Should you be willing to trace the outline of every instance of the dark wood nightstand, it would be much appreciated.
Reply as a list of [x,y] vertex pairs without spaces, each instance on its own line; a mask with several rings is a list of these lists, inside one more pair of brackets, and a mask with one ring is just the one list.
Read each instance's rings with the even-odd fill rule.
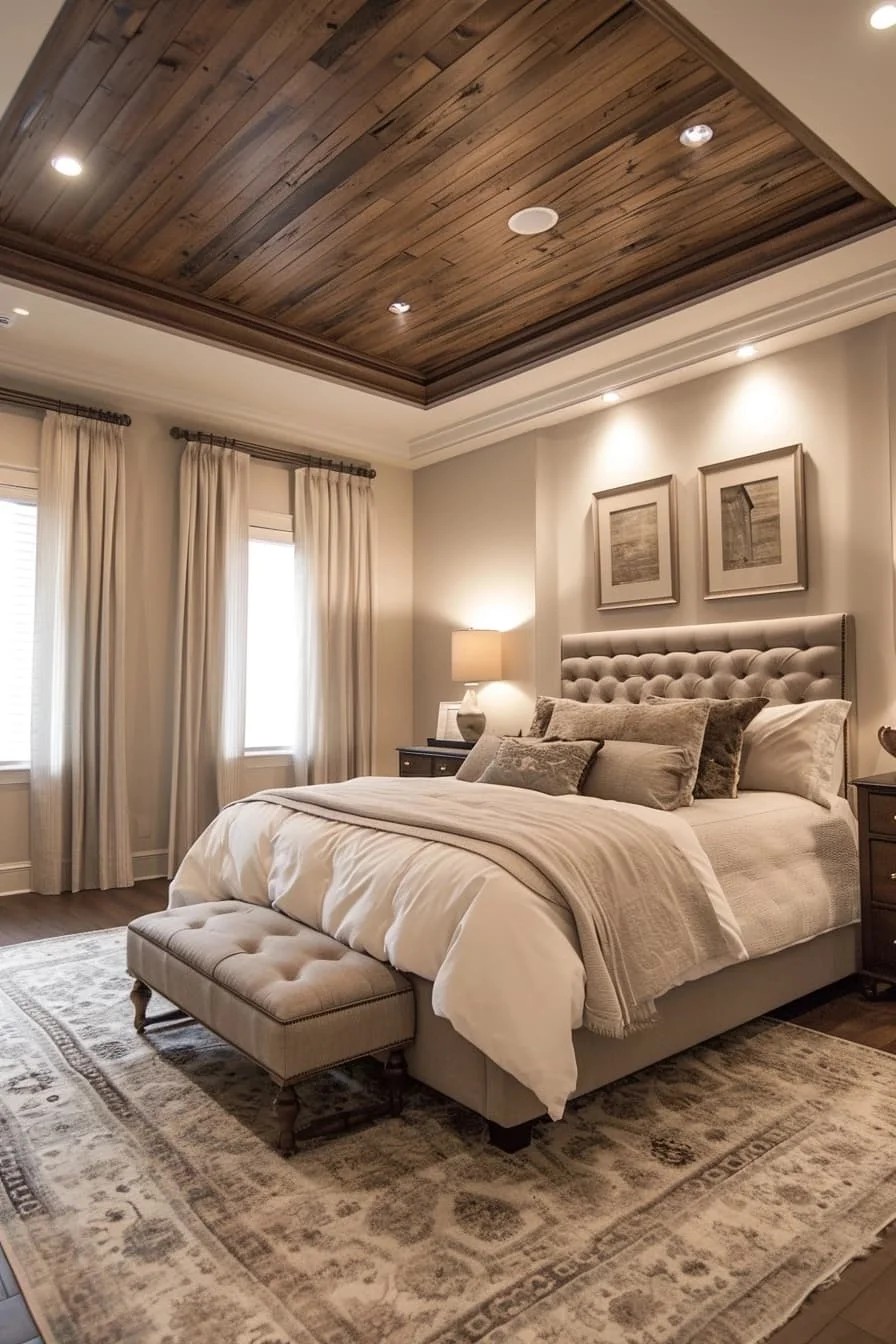
[[469,748],[428,747],[398,747],[399,763],[399,775],[405,777],[431,777],[454,776],[469,753]]
[[873,997],[880,982],[896,986],[896,772],[852,781],[858,793],[859,844],[862,929],[862,970],[863,990]]

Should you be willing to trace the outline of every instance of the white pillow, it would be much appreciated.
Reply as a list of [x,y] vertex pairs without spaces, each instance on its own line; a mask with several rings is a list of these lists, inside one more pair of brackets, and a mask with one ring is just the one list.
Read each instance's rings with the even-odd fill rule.
[[765,707],[747,726],[744,733],[739,789],[786,792],[800,795],[830,809],[831,781],[844,723],[851,707],[849,702],[831,699]]

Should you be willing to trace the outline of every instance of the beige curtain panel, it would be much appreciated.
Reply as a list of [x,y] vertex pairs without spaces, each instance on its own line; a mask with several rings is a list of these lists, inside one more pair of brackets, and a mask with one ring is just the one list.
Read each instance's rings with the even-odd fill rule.
[[374,671],[373,622],[373,554],[375,527],[373,494],[370,480],[305,466],[296,471],[294,516],[299,667],[297,734],[294,757],[296,780],[298,784],[335,782],[370,773],[372,764]]
[[132,885],[125,744],[124,632],[125,617],[125,549],[124,430],[119,426],[49,411],[44,419],[41,447],[37,544],[31,782],[32,887],[41,893]]
[[180,473],[180,511],[174,725],[169,840],[169,876],[175,872],[187,849],[223,805],[240,796],[245,735],[248,556],[248,457],[234,450],[188,441],[183,452]]

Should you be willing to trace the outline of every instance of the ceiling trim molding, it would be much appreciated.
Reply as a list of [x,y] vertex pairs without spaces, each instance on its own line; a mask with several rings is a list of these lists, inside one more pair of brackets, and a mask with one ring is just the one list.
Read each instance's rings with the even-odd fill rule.
[[392,364],[350,352],[334,344],[293,331],[283,325],[236,310],[223,303],[190,294],[86,258],[77,258],[50,245],[27,240],[6,229],[0,229],[0,275],[48,294],[58,294],[170,330],[223,345],[244,354],[255,354],[299,370],[327,377],[422,407],[424,403],[424,382],[417,374]]
[[233,431],[260,433],[280,441],[280,445],[300,452],[309,450],[407,467],[409,462],[406,446],[402,442],[389,447],[363,439],[308,428],[306,420],[297,433],[297,419],[257,415],[238,405],[230,405],[217,394],[214,401],[197,396],[185,397],[164,388],[157,396],[129,380],[127,373],[114,370],[102,378],[72,367],[71,363],[55,364],[44,356],[24,359],[0,346],[0,368],[44,389],[52,384],[51,394],[59,389],[81,397],[87,394],[119,400],[129,411],[133,408],[166,419],[173,417],[202,418],[219,434],[232,437]]
[[469,417],[448,428],[411,438],[409,445],[411,464],[419,468],[448,454],[474,450],[488,442],[527,432],[573,408],[594,402],[608,387],[620,392],[657,377],[680,372],[729,352],[748,340],[753,343],[791,334],[827,319],[853,313],[882,300],[896,299],[896,262],[718,325],[691,337],[662,345],[647,354],[606,365],[591,373],[491,411]]
[[666,0],[635,0],[637,5],[731,82],[738,91],[763,110],[865,198],[878,204],[890,206],[888,199],[787,107],[783,104]]
[[[522,338],[456,363],[447,373],[437,373],[426,381],[426,407],[436,405],[569,353],[733,288],[731,269],[732,247],[726,247],[719,255],[706,257],[694,271],[692,258],[651,276],[649,284],[622,287],[616,294],[603,295],[598,303],[591,301],[564,312],[560,318],[530,329]],[[834,210],[816,205],[810,215],[781,234],[779,221],[751,240],[737,239],[737,247],[749,246],[757,266],[741,283],[750,283],[841,244],[854,241],[896,223],[896,208],[853,198]]]

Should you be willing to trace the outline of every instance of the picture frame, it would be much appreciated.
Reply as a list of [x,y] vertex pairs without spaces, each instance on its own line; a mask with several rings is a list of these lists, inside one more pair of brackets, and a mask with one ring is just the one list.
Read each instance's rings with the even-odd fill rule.
[[457,714],[462,702],[455,702],[440,702],[438,713],[435,737],[441,741],[452,741],[464,742],[457,724]]
[[699,468],[701,544],[704,598],[710,600],[738,596],[805,590],[808,586],[804,470],[804,457],[801,443]]
[[671,475],[595,492],[592,497],[596,605],[599,610],[678,603],[679,582],[676,478]]

